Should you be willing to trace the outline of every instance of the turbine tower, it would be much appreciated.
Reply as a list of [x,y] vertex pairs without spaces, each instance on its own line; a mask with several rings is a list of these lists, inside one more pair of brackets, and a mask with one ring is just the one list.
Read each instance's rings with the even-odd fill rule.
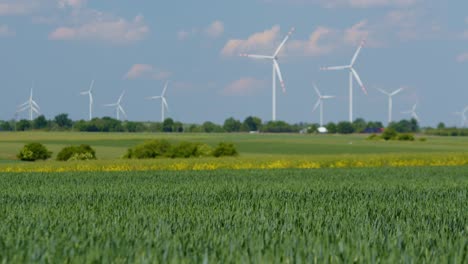
[[276,121],[276,78],[278,75],[278,77],[284,94],[285,92],[285,87],[281,72],[278,61],[278,56],[281,50],[284,46],[290,37],[293,32],[294,32],[295,28],[292,28],[278,47],[272,56],[264,55],[244,54],[240,54],[240,56],[253,58],[254,59],[262,59],[271,60],[272,62],[273,67],[272,80],[272,121]]
[[314,107],[312,112],[315,112],[320,105],[320,127],[323,127],[323,104],[324,100],[335,98],[335,96],[323,95],[322,96],[316,84],[313,84],[314,88],[319,98],[318,99]]
[[89,90],[81,92],[81,95],[88,95],[89,97],[89,119],[91,122],[92,118],[92,114],[93,98],[93,94],[92,90],[94,85],[94,80],[92,80],[91,85],[90,84]]
[[352,59],[350,64],[345,66],[341,66],[325,67],[321,68],[321,70],[329,71],[330,70],[349,70],[349,122],[353,122],[353,78],[355,78],[358,83],[365,94],[367,95],[367,91],[360,78],[357,72],[354,68],[355,63],[365,43],[365,41],[362,41],[354,55]]
[[31,88],[30,92],[30,96],[28,100],[24,103],[18,106],[18,111],[17,109],[16,113],[24,112],[22,111],[29,110],[29,120],[32,121],[33,121],[33,113],[39,114],[40,107],[39,106],[33,99],[33,88]]
[[411,114],[411,117],[415,119],[419,122],[420,121],[418,116],[416,112],[417,107],[418,103],[416,103],[411,110],[405,111],[400,113],[405,114]]
[[402,91],[403,91],[403,88],[401,88],[391,93],[388,92],[382,89],[378,89],[379,91],[388,96],[389,100],[388,109],[388,123],[390,124],[392,121],[392,115],[393,101],[393,97]]
[[161,122],[164,122],[165,118],[165,108],[169,113],[169,109],[165,95],[166,91],[167,90],[169,81],[168,80],[165,84],[164,88],[160,96],[157,96],[147,97],[147,99],[152,100],[162,99],[161,100]]
[[112,104],[107,104],[103,106],[112,107],[116,107],[116,119],[119,120],[120,120],[120,113],[122,113],[126,119],[127,117],[127,116],[122,106],[121,107],[121,102],[123,97],[125,93],[125,91],[123,91],[119,98],[117,102]]

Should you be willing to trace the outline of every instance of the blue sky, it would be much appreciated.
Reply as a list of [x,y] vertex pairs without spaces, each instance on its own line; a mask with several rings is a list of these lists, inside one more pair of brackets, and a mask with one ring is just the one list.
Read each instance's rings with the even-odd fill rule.
[[[346,72],[321,72],[319,67],[348,64],[361,39],[368,40],[355,66],[369,92],[366,97],[355,83],[354,116],[385,122],[387,118],[387,98],[375,89],[395,90],[405,86],[405,91],[394,98],[394,120],[407,117],[399,112],[410,109],[418,101],[418,113],[423,125],[435,125],[439,120],[451,125],[460,124],[460,119],[452,113],[461,111],[468,103],[468,1],[413,0],[250,0],[226,1],[212,0],[190,1],[175,0],[171,1],[137,0],[132,1],[66,0],[0,0],[1,83],[0,119],[12,119],[17,106],[27,100],[32,82],[35,82],[35,101],[40,105],[42,113],[51,118],[60,113],[69,113],[73,119],[85,119],[87,115],[87,97],[78,95],[95,79],[95,116],[113,116],[115,111],[102,105],[115,102],[123,89],[127,92],[122,104],[131,120],[160,120],[160,106],[158,102],[144,100],[146,96],[159,95],[166,80],[172,80],[166,96],[170,107],[169,116],[184,122],[201,122],[208,120],[220,123],[230,116],[242,119],[249,115],[259,116],[264,120],[271,120],[271,66],[270,62],[238,57],[239,53],[271,54],[291,27],[297,28],[279,58],[287,90],[284,95],[278,86],[277,117],[288,122],[318,122],[320,113],[311,111],[317,99],[311,84],[315,81],[323,92],[338,97],[325,103],[325,122],[348,120],[348,76]],[[20,117],[27,118],[25,112]]]

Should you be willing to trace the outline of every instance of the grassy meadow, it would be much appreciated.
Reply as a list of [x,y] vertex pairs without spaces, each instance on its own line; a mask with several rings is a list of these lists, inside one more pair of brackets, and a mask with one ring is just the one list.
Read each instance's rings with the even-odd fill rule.
[[[410,166],[421,166],[432,165],[439,166],[468,165],[468,137],[430,137],[425,141],[404,142],[396,141],[391,142],[366,140],[366,135],[308,135],[288,134],[284,135],[272,134],[140,134],[118,133],[69,133],[25,132],[23,133],[0,133],[0,171],[32,171],[46,168],[50,171],[59,170],[119,170],[189,169],[227,169],[286,168],[347,167]],[[121,159],[128,148],[147,140],[165,138],[172,142],[189,141],[205,143],[214,146],[221,141],[227,141],[235,143],[241,155],[237,158],[231,159],[220,159],[206,158],[186,160],[176,159],[172,160],[164,159],[153,161],[126,161]],[[98,160],[85,163],[66,163],[53,161],[56,154],[64,147],[73,144],[88,144],[96,149]],[[15,157],[19,150],[24,144],[31,142],[41,142],[55,154],[51,160],[45,162],[27,163],[18,162]]]

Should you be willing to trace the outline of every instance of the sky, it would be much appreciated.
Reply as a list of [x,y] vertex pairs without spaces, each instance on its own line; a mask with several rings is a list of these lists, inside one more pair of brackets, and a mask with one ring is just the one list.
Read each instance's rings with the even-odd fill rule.
[[[94,79],[94,117],[115,116],[114,109],[102,105],[116,102],[121,92],[126,91],[122,104],[130,120],[145,121],[159,121],[161,117],[160,102],[144,98],[161,94],[165,81],[170,80],[166,96],[170,111],[167,116],[186,123],[199,123],[209,120],[220,124],[229,116],[242,120],[251,114],[266,121],[271,120],[272,73],[271,62],[240,57],[240,53],[271,55],[291,28],[296,28],[278,58],[284,79],[286,92],[277,87],[277,119],[292,122],[319,122],[319,111],[312,112],[317,96],[311,84],[316,83],[323,94],[337,96],[324,104],[324,120],[336,122],[348,119],[348,72],[319,71],[321,66],[348,65],[360,41],[366,40],[366,44],[354,66],[368,90],[368,96],[354,83],[354,116],[386,123],[388,98],[376,89],[391,91],[404,87],[404,91],[394,97],[393,118],[398,120],[410,117],[400,112],[411,109],[416,102],[421,124],[434,126],[441,121],[449,125],[460,125],[460,117],[454,114],[468,105],[468,1],[428,0],[243,0],[231,1],[209,0],[179,0],[165,1],[143,0],[0,0],[0,120],[14,119],[16,107],[28,99],[30,89],[34,84],[34,99],[39,105],[42,114],[51,119],[57,114],[68,113],[73,120],[86,119],[88,115],[88,97],[80,95]],[[27,113],[22,112],[18,118],[27,118]]]

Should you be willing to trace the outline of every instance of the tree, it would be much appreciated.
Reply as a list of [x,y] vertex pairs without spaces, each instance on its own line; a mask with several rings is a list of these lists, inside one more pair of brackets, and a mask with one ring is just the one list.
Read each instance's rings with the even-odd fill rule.
[[326,127],[328,131],[328,133],[333,134],[337,133],[337,127],[335,123],[331,122],[327,124]]
[[13,127],[10,122],[6,121],[0,121],[0,130],[3,131],[12,131],[13,129]]
[[43,129],[47,127],[48,123],[44,115],[40,115],[35,119],[33,121],[33,127],[36,129]]
[[362,133],[366,130],[367,124],[367,123],[364,119],[360,118],[357,118],[353,123],[352,125],[354,130],[354,132],[358,133]]
[[257,117],[250,116],[246,118],[243,123],[243,130],[246,131],[259,131],[261,127],[262,121],[261,119]]
[[351,122],[343,121],[338,123],[336,128],[338,133],[343,134],[350,134],[354,133],[354,128]]
[[446,127],[444,123],[442,122],[441,122],[437,125],[437,129],[445,129]]
[[165,132],[173,132],[174,120],[171,118],[166,118],[163,123],[162,131]]
[[241,128],[242,124],[239,120],[237,120],[232,117],[231,117],[227,119],[226,119],[223,125],[224,130],[227,132],[239,132]]
[[283,121],[270,121],[265,125],[263,126],[262,131],[266,132],[277,133],[289,133],[294,131],[294,129],[287,123]]
[[19,131],[23,131],[30,130],[32,127],[31,121],[23,119],[19,121],[16,126],[17,126],[17,130]]
[[222,128],[218,125],[214,124],[213,122],[207,121],[202,124],[202,130],[207,133],[220,132],[222,132]]
[[184,130],[183,123],[178,121],[176,122],[174,122],[173,129],[174,132],[180,133],[184,132]]
[[385,129],[382,135],[382,138],[385,140],[391,140],[396,138],[398,134],[396,130],[394,128],[390,127],[386,129]]
[[60,129],[61,128],[68,129],[72,127],[73,122],[68,116],[68,114],[64,113],[63,113],[56,116],[55,115],[54,121]]

